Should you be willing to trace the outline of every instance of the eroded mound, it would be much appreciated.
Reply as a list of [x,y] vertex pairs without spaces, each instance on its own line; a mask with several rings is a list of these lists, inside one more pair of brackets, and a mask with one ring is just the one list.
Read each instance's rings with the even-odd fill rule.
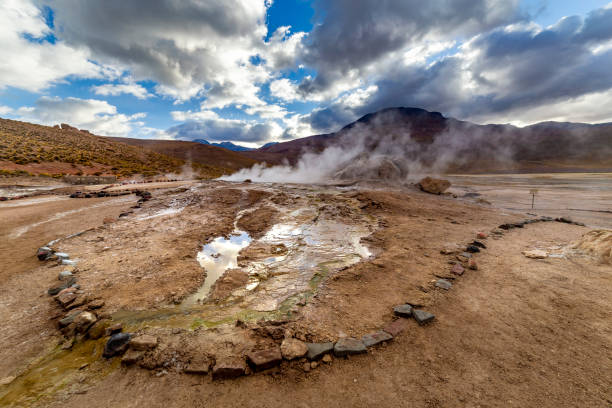
[[612,231],[608,230],[593,230],[583,235],[580,239],[573,243],[572,247],[583,251],[599,259],[604,263],[608,264],[612,264]]

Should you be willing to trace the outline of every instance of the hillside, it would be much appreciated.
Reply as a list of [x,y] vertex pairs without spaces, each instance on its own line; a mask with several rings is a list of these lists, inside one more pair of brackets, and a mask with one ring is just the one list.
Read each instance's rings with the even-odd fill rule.
[[201,164],[216,169],[220,175],[224,173],[230,173],[244,167],[250,167],[258,161],[244,156],[239,153],[215,146],[194,142],[167,140],[140,139],[109,137],[108,139],[114,141],[124,143],[136,147],[145,148],[158,153],[183,160]]
[[389,108],[365,116],[334,133],[311,136],[241,153],[251,158],[272,163],[279,163],[284,160],[294,164],[304,152],[320,152],[328,146],[339,146],[346,149],[361,146],[365,155],[375,153],[391,156],[397,161],[409,160],[420,166],[433,167],[440,172],[510,172],[612,170],[612,124],[594,124],[545,122],[521,128],[509,125],[481,125],[445,117],[439,113],[416,108]]
[[[197,176],[208,178],[217,177],[240,167],[252,165],[255,161],[224,149],[192,143],[159,141],[137,141],[133,139],[111,138],[96,136],[85,130],[79,130],[66,124],[51,127],[0,118],[0,175],[42,175],[58,177],[65,175],[115,175],[122,177],[136,175],[151,176],[159,174],[180,173],[184,171],[188,160]],[[193,157],[189,157],[189,150],[193,150]],[[145,148],[150,146],[154,149]]]

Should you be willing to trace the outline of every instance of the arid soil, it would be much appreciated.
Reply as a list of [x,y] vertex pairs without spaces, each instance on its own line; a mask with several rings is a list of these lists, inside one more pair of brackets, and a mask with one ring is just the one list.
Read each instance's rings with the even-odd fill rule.
[[[611,266],[569,246],[591,228],[555,222],[535,223],[484,240],[488,248],[474,256],[479,270],[467,270],[462,277],[449,274],[456,255],[443,255],[440,249],[470,243],[480,231],[488,232],[501,224],[520,221],[533,216],[476,203],[476,199],[429,195],[411,186],[388,188],[369,186],[338,187],[212,182],[155,190],[152,200],[135,209],[136,196],[71,200],[61,197],[36,204],[0,207],[1,251],[7,255],[2,273],[0,313],[0,378],[17,377],[0,386],[0,406],[139,406],[162,407],[214,406],[361,407],[479,407],[608,407],[612,402]],[[58,282],[57,275],[64,267],[35,259],[36,248],[52,240],[86,230],[82,235],[60,241],[53,246],[79,261],[74,271],[84,295],[105,302],[97,317],[123,323],[125,331],[157,336],[160,345],[139,363],[129,367],[100,357],[103,340],[80,339],[69,351],[57,347],[66,342],[56,324],[62,310],[45,291]],[[380,329],[393,320],[392,306],[408,302],[436,314],[436,321],[424,327],[409,319],[407,329],[389,343],[369,349],[367,354],[335,359],[311,369],[303,360],[285,361],[278,367],[234,380],[212,381],[210,376],[183,373],[186,368],[215,359],[242,358],[245,352],[279,343],[285,335],[312,342],[333,341],[346,336],[358,337]],[[213,285],[208,302],[189,304],[190,294],[197,291],[207,277],[195,257],[202,246],[219,237],[228,237],[237,229],[247,232],[253,241],[239,253],[237,268],[231,269]],[[333,262],[312,264],[307,249],[318,244],[306,231],[313,231],[343,249],[355,234],[354,251],[365,245],[369,253],[339,255],[330,249]],[[286,226],[294,219],[305,239],[287,240],[286,246],[269,239],[278,226]],[[306,254],[302,264],[267,263],[270,258],[296,255]],[[553,256],[539,260],[524,257],[522,250],[547,249]],[[454,283],[448,292],[433,286],[440,276]],[[280,339],[260,318],[275,320],[281,329]],[[267,265],[270,274],[245,274],[254,265]],[[256,276],[258,285],[250,292],[243,287]],[[343,232],[337,238],[329,229]]]

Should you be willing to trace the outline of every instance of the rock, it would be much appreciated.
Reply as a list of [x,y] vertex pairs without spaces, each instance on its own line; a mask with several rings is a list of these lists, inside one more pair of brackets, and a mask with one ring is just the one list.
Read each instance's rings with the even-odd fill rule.
[[55,252],[55,256],[57,256],[59,260],[69,259],[69,255],[67,253],[59,252]]
[[81,312],[75,316],[74,321],[77,331],[83,333],[87,331],[97,320],[96,316],[90,312],[85,311]]
[[482,232],[478,232],[476,235],[478,239],[485,239],[489,236],[486,233]]
[[106,330],[106,335],[108,336],[116,334],[121,332],[123,328],[121,323],[117,323],[113,325],[108,327]]
[[448,180],[431,178],[432,177],[424,177],[417,185],[422,191],[427,192],[433,194],[441,194],[447,190],[451,185],[451,184]]
[[477,246],[473,245],[468,245],[466,249],[467,252],[472,253],[476,253],[480,252],[480,250]]
[[319,363],[316,361],[312,361],[311,363],[310,361],[310,365],[311,369],[316,369],[318,367]]
[[502,224],[501,226],[500,224],[498,228],[504,230],[509,230],[516,227],[515,226],[514,224]]
[[7,376],[9,377],[5,377],[1,379],[0,380],[0,386],[8,385],[13,382],[16,378],[15,376]]
[[306,372],[310,372],[311,370],[310,363],[306,362],[303,365],[303,371]]
[[455,246],[456,247],[452,247],[448,246],[450,247],[446,247],[440,250],[440,253],[444,255],[449,255],[456,254],[458,251],[459,253],[459,248]]
[[546,251],[540,250],[528,250],[522,252],[523,255],[529,258],[536,259],[544,259],[548,257],[548,253]]
[[265,350],[256,351],[252,351],[247,354],[247,359],[250,365],[255,371],[259,371],[271,368],[278,365],[282,362],[283,357],[280,349],[277,345],[273,347]]
[[[87,302],[87,298],[88,299],[86,295],[78,295],[76,299],[67,306],[66,309],[71,309],[82,306],[83,305]],[[75,290],[77,289],[75,288],[74,288]]]
[[399,305],[394,307],[393,310],[395,315],[401,317],[410,317],[412,313],[412,306],[408,304],[403,304],[405,305]]
[[560,218],[556,218],[555,221],[563,223],[572,224],[574,223],[573,220],[570,219],[565,217],[558,217]]
[[439,279],[435,282],[435,286],[442,289],[447,290],[448,290],[452,287],[452,283],[444,279]]
[[366,347],[370,347],[386,341],[389,341],[393,339],[393,335],[381,330],[376,332],[364,335],[361,340]]
[[58,280],[68,280],[74,276],[72,272],[68,271],[63,271],[58,274]]
[[49,259],[52,254],[53,256],[54,251],[51,248],[47,247],[39,247],[37,251],[36,255],[39,260],[42,261]]
[[62,266],[63,265],[74,266],[78,263],[74,260],[65,259],[61,261]]
[[331,363],[332,361],[333,360],[331,355],[329,354],[325,354],[322,359],[321,361],[322,361],[327,364]]
[[127,365],[131,365],[136,363],[143,358],[144,354],[144,351],[140,350],[129,349],[124,355],[121,360],[121,363]]
[[210,362],[208,361],[202,361],[198,362],[191,362],[184,368],[184,372],[188,374],[201,375],[207,375],[210,370]]
[[[383,330],[391,335],[395,338],[396,337],[403,331],[407,328],[407,319],[400,318],[392,322],[385,327],[384,326]],[[414,314],[414,309],[413,312]]]
[[308,350],[306,357],[310,360],[317,360],[321,358],[325,355],[332,352],[334,347],[334,342],[326,342],[324,343],[306,343]]
[[465,270],[463,266],[459,264],[455,264],[451,269],[451,273],[452,273],[459,276],[463,275],[463,274]]
[[58,294],[55,298],[55,300],[64,308],[65,308],[77,298],[76,294],[72,292],[66,292]]
[[421,325],[424,325],[434,320],[435,319],[435,315],[426,311],[416,309],[416,310],[413,311],[413,315],[414,319]]
[[131,335],[130,333],[118,333],[112,335],[109,339],[105,346],[103,354],[104,357],[109,358],[121,354],[125,352],[128,346],[130,341]]
[[487,248],[485,244],[479,241],[476,240],[472,242],[471,245],[484,249],[486,249]]
[[62,328],[67,326],[74,322],[75,317],[80,313],[79,311],[75,312],[74,311],[70,313],[69,313],[63,318],[58,321],[59,327]]
[[303,357],[308,352],[308,348],[305,343],[297,339],[290,338],[288,339],[284,339],[280,346],[281,352],[283,357],[288,360],[292,360],[296,358]]
[[92,339],[98,339],[104,336],[107,328],[108,328],[111,322],[107,319],[101,319],[94,323],[92,327],[89,329],[88,333],[88,337]]
[[474,259],[470,259],[467,265],[470,270],[478,270],[478,266],[475,260]]
[[93,310],[98,309],[103,307],[105,303],[104,301],[100,299],[95,299],[97,300],[93,300],[87,304],[87,308],[90,310]]
[[61,284],[61,285],[50,288],[47,292],[49,295],[53,296],[57,295],[63,290],[69,288],[76,283],[76,279],[74,277],[65,282]]
[[241,376],[245,374],[246,366],[245,362],[243,360],[234,359],[228,360],[217,361],[212,371],[212,379],[215,380],[236,378]]
[[133,337],[130,342],[130,348],[135,350],[142,351],[151,350],[157,347],[158,343],[158,338],[150,335],[142,335],[135,337]]
[[334,356],[340,357],[364,353],[367,351],[366,347],[362,341],[354,338],[349,337],[340,339],[335,343],[334,350]]

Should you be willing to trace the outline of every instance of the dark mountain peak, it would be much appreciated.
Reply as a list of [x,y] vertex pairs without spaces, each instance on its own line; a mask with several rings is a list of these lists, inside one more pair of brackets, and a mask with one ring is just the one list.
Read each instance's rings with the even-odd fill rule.
[[195,142],[202,144],[208,145],[211,143],[204,139],[196,139],[192,141]]

